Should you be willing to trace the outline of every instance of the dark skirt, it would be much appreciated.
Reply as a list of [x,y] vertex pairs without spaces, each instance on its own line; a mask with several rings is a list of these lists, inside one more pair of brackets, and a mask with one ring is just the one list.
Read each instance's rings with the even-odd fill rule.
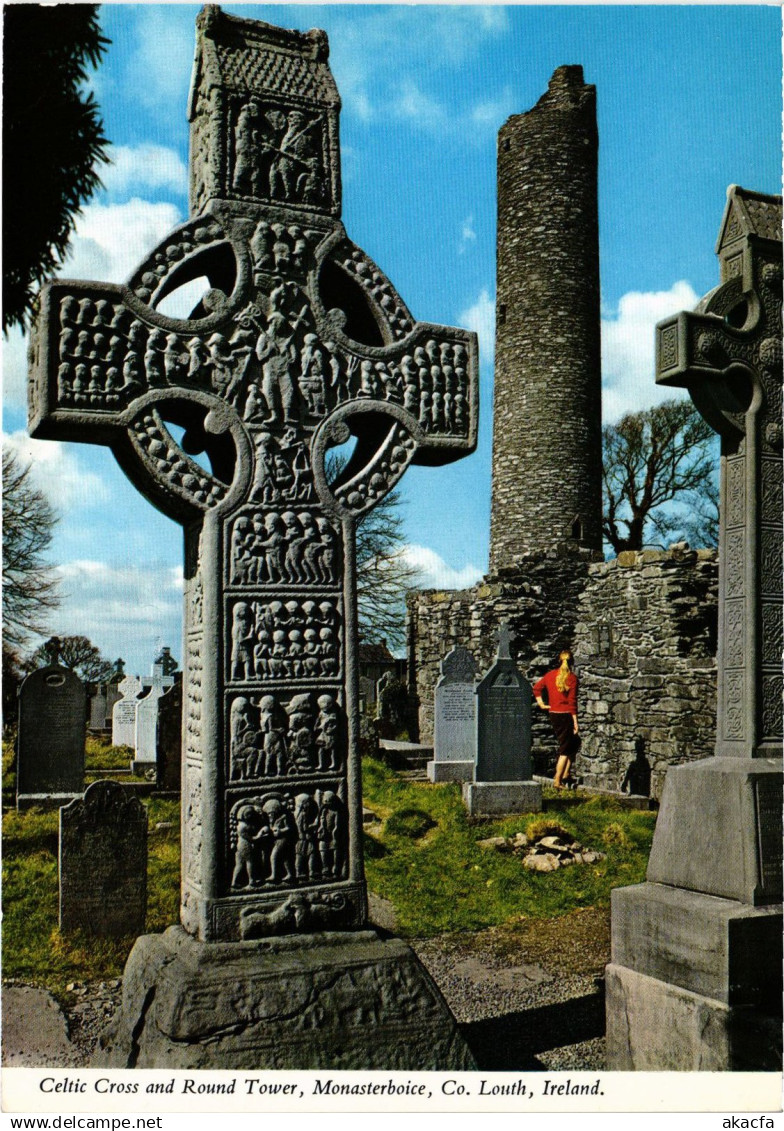
[[558,757],[564,756],[570,759],[574,758],[580,745],[579,738],[574,732],[574,722],[571,714],[550,712],[550,718],[558,743]]

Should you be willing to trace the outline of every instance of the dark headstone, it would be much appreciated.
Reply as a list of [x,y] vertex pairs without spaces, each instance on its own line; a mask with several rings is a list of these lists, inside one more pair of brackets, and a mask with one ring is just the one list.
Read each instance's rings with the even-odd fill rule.
[[176,683],[160,697],[158,708],[156,778],[158,790],[179,792],[181,783],[182,723],[182,682],[178,679]]
[[147,813],[140,800],[117,782],[99,781],[89,786],[83,797],[60,809],[60,835],[59,858],[60,893],[59,924],[62,930],[80,929],[99,936],[118,937],[141,934],[145,925],[147,890]]
[[82,792],[84,779],[86,719],[86,695],[84,685],[74,672],[58,665],[51,665],[31,673],[22,683],[19,694],[19,719],[17,785],[17,805],[23,805],[47,798],[75,796]]
[[479,782],[504,782],[530,780],[532,775],[531,756],[531,687],[519,671],[509,652],[508,631],[505,636],[502,628],[497,659],[476,687],[476,761],[475,780]]

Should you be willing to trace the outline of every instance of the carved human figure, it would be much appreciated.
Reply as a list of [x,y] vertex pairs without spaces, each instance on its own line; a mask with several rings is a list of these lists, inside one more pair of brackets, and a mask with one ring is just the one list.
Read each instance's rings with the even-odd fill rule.
[[232,636],[231,670],[233,679],[244,680],[253,678],[255,674],[253,651],[255,624],[255,617],[251,606],[244,602],[238,602],[235,606],[233,615]]
[[296,826],[290,809],[275,797],[264,802],[262,809],[268,818],[272,837],[272,845],[269,862],[270,868],[270,879],[274,884],[294,881],[296,877],[295,860]]
[[290,421],[295,418],[296,389],[291,373],[292,355],[290,338],[285,336],[285,320],[282,314],[276,311],[270,315],[266,331],[260,331],[256,345],[256,356],[261,364],[262,374],[261,390],[267,406],[266,424],[278,424],[281,420]]
[[339,839],[341,834],[340,823],[340,803],[334,791],[325,791],[322,795],[317,828],[319,853],[321,858],[323,873],[328,876],[338,878],[342,871]]
[[234,867],[231,883],[233,888],[262,885],[264,878],[264,841],[269,835],[269,815],[250,805],[245,805],[238,810],[236,816],[236,842]]
[[242,105],[238,114],[234,134],[235,151],[234,160],[233,186],[236,191],[249,194],[253,192],[253,153],[255,145],[259,108],[257,100],[252,98]]
[[318,828],[319,808],[313,797],[305,792],[295,797],[295,819],[298,839],[296,845],[296,874],[299,879],[316,879],[321,871],[318,847]]
[[336,770],[338,766],[338,721],[337,712],[334,701],[331,695],[325,694],[318,698],[317,703],[319,711],[314,730],[316,748],[318,752],[318,767],[320,771]]

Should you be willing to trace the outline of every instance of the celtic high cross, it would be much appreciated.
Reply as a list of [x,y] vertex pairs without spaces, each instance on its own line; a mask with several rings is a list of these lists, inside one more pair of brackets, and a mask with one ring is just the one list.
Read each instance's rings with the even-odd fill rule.
[[[355,523],[396,485],[410,463],[445,464],[474,450],[477,425],[477,344],[469,332],[415,322],[388,279],[348,237],[340,221],[339,97],[327,63],[328,47],[324,32],[297,33],[226,15],[210,5],[198,17],[196,58],[191,96],[190,220],[165,239],[124,285],[55,281],[44,287],[31,348],[30,429],[32,436],[108,444],[134,485],[157,507],[183,525],[185,538],[185,610],[182,925],[203,941],[234,940],[281,933],[359,927],[366,921],[357,734]],[[186,319],[164,313],[168,295],[202,276],[209,280],[200,302]],[[330,482],[324,463],[328,450],[353,435],[357,440],[349,464]],[[192,457],[206,452],[210,471]]]
[[781,341],[782,285],[781,198],[730,186],[717,249],[721,267],[721,284],[703,299],[694,313],[682,313],[657,325],[657,380],[660,384],[686,387],[698,411],[721,436],[719,646],[717,755],[740,758],[781,758],[782,728],[782,346]]

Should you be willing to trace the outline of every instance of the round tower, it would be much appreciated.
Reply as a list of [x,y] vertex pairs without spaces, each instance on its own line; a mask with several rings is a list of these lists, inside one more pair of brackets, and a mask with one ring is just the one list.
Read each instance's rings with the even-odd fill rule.
[[490,571],[510,566],[523,554],[545,552],[565,543],[601,551],[601,394],[599,266],[597,186],[598,143],[594,86],[584,84],[582,66],[563,66],[554,71],[548,90],[530,112],[509,118],[498,134],[497,298]]

